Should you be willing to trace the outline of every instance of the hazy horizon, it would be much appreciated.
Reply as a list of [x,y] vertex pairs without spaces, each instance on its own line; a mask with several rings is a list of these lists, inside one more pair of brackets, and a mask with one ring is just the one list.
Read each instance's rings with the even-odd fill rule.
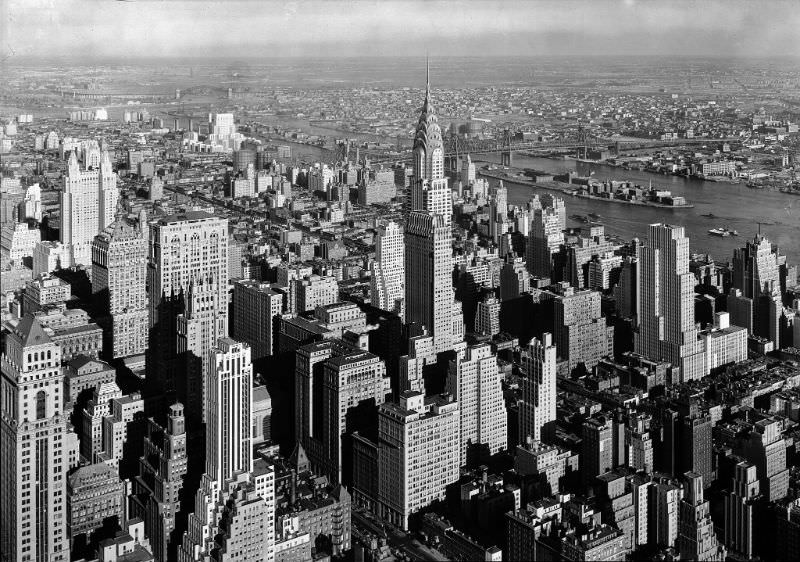
[[792,58],[800,57],[800,12],[795,1],[693,0],[651,1],[629,0],[520,1],[478,0],[469,2],[404,0],[310,0],[285,2],[248,0],[219,1],[215,0],[8,0],[0,6],[3,62],[49,60],[82,61],[132,59],[225,60],[329,58],[397,58],[425,56],[428,52],[432,58],[555,57],[593,57]]

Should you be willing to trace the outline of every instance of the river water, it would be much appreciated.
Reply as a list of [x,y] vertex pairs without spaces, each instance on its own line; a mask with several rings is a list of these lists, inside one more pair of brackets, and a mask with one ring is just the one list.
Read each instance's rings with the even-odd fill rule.
[[[514,153],[514,167],[532,168],[553,173],[576,171],[583,177],[592,173],[599,179],[628,180],[646,187],[652,179],[654,187],[663,188],[685,197],[695,208],[678,210],[628,205],[565,196],[569,226],[586,226],[569,218],[572,214],[585,215],[591,212],[600,215],[608,233],[627,239],[646,238],[649,224],[660,222],[684,226],[689,237],[691,252],[711,254],[717,261],[724,262],[732,259],[734,249],[742,246],[758,232],[758,222],[762,223],[761,229],[771,242],[776,243],[791,264],[800,264],[800,196],[781,193],[777,191],[748,189],[744,183],[733,184],[627,170],[600,164],[542,158],[533,158]],[[524,205],[535,192],[554,193],[526,185],[506,182],[509,204]],[[318,147],[292,144],[292,151],[309,159],[326,159],[326,155]],[[722,238],[709,235],[708,230],[717,227],[724,227],[738,231],[739,235]],[[480,160],[499,162],[499,155],[481,155]],[[713,213],[717,218],[708,218],[701,215]],[[475,159],[478,169],[483,164]]]
[[[568,225],[582,227],[582,223],[568,219],[571,214],[585,215],[591,212],[599,214],[607,232],[627,239],[646,237],[648,224],[659,222],[684,226],[689,237],[691,252],[710,253],[718,262],[732,259],[734,248],[741,246],[758,232],[758,222],[762,223],[761,229],[771,242],[778,244],[790,263],[800,265],[800,197],[775,191],[748,189],[744,183],[738,184],[705,181],[639,171],[631,171],[601,164],[528,157],[514,153],[514,166],[537,169],[552,173],[575,171],[583,177],[592,173],[598,179],[628,180],[646,187],[652,179],[653,186],[669,190],[695,205],[692,209],[674,210],[666,208],[644,207],[564,196],[567,209]],[[527,185],[506,183],[509,204],[524,205],[535,192],[546,192]],[[738,231],[739,235],[722,238],[709,235],[708,230],[715,227],[724,227]],[[499,154],[480,157],[487,161],[499,162]],[[712,212],[717,218],[702,217]],[[475,162],[480,169],[481,163]]]

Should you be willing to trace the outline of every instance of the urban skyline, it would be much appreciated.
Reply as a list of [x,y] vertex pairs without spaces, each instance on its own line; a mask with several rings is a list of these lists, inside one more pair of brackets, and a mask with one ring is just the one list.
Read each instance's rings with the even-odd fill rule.
[[[774,1],[759,10],[744,2],[474,2],[455,14],[453,2],[190,2],[127,1],[3,6],[3,27],[16,47],[3,55],[10,75],[0,88],[0,483],[0,562],[344,561],[439,560],[792,560],[800,558],[800,94],[800,68],[791,57],[736,58],[740,48],[756,54],[741,32],[759,24],[762,56],[793,39],[789,2]],[[519,50],[556,36],[561,57],[519,60]],[[225,56],[261,49],[297,58],[255,64],[226,61]],[[24,64],[37,40],[48,65]],[[610,57],[647,37],[638,57]],[[337,61],[308,57],[342,44]],[[594,45],[591,57],[581,57],[574,37]],[[372,40],[369,59],[346,57]],[[157,62],[192,51],[196,62]],[[58,62],[68,39],[77,61]],[[46,20],[64,32],[42,40]],[[131,52],[124,65],[100,61]],[[37,23],[20,22],[34,8]]]

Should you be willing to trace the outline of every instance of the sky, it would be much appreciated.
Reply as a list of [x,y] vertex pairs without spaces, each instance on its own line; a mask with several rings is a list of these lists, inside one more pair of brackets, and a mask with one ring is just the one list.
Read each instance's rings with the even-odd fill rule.
[[648,55],[770,57],[783,56],[800,57],[800,0],[438,0],[1,0],[0,41],[2,59],[64,57],[79,59],[118,57],[205,57],[226,58],[394,56],[460,56]]

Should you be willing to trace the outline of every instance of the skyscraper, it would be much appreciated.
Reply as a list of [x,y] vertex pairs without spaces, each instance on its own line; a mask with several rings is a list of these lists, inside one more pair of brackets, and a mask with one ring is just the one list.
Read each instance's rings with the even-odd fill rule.
[[148,420],[144,439],[143,454],[139,461],[139,475],[133,479],[133,492],[131,510],[132,516],[141,518],[145,523],[146,532],[152,546],[154,557],[158,560],[174,559],[180,537],[174,534],[176,528],[181,532],[185,530],[186,514],[180,512],[182,505],[181,492],[188,467],[187,448],[187,439],[185,428],[184,406],[176,402],[170,407],[166,429],[159,426],[152,418]]
[[458,319],[454,313],[454,298],[452,274],[453,269],[451,227],[442,215],[431,212],[413,211],[409,217],[405,235],[406,297],[406,322],[423,325],[434,339],[434,345],[437,353],[445,351],[452,347],[456,325],[460,321],[463,329],[463,319]]
[[405,315],[405,251],[402,231],[398,223],[391,222],[380,227],[376,239],[376,259],[371,265],[370,296],[372,305],[378,308],[396,313],[403,319]]
[[283,299],[284,295],[273,290],[268,283],[262,283],[247,279],[236,281],[233,286],[233,337],[238,340],[247,343],[251,346],[252,354],[254,360],[273,354],[277,338],[276,322],[283,309]]
[[81,170],[74,151],[69,160],[63,188],[60,194],[60,209],[61,223],[59,236],[62,243],[68,247],[72,264],[91,265],[92,253],[91,247],[94,236],[98,234],[114,220],[119,194],[117,187],[117,176],[114,172],[107,152],[103,151],[99,167]]
[[749,559],[753,557],[756,539],[755,534],[758,524],[755,518],[760,500],[762,500],[756,466],[743,460],[735,466],[731,490],[725,495],[724,502],[725,509],[724,538],[726,546],[733,551]]
[[553,343],[551,334],[544,333],[542,340],[535,338],[529,343],[527,351],[523,353],[523,361],[524,377],[521,384],[522,388],[522,396],[519,406],[519,443],[526,443],[528,436],[535,441],[546,440],[554,435],[552,424],[556,421],[556,399],[557,349]]
[[561,358],[566,362],[567,372],[571,373],[581,365],[588,372],[603,358],[613,353],[613,326],[607,326],[605,318],[601,315],[601,293],[590,290],[576,290],[566,282],[561,282],[557,288],[558,293],[554,300],[554,330],[555,342]]
[[424,102],[417,125],[412,152],[413,174],[411,179],[409,211],[426,210],[442,216],[444,223],[449,227],[452,217],[452,196],[448,185],[448,181],[444,174],[444,148],[442,140],[442,134],[434,108],[431,101],[429,72],[429,68],[426,74],[426,90]]
[[252,399],[253,377],[250,347],[244,344],[223,336],[210,352],[205,384],[207,392],[206,407],[206,466],[200,488],[196,494],[194,511],[189,517],[188,527],[178,553],[178,559],[184,561],[210,559],[213,550],[219,549],[221,554],[238,552],[242,559],[269,560],[274,556],[274,469],[260,460],[254,465],[252,454]]
[[634,336],[634,351],[652,360],[666,360],[680,370],[680,383],[704,376],[705,361],[694,318],[694,276],[689,270],[689,239],[684,235],[684,227],[654,223],[650,228],[647,242],[637,247],[637,256],[639,265],[637,318],[638,326]]
[[501,180],[497,186],[493,188],[490,200],[489,219],[489,234],[493,241],[498,244],[500,239],[507,229],[508,217],[507,219],[508,209],[508,193],[506,188]]
[[69,468],[66,449],[67,419],[63,412],[64,402],[60,347],[53,342],[35,316],[26,315],[6,338],[5,352],[0,359],[0,511],[0,552],[4,561],[69,561],[69,546],[67,532],[67,472]]
[[457,481],[459,473],[459,456],[458,429],[460,416],[458,403],[451,400],[445,395],[426,398],[420,393],[413,391],[402,392],[398,403],[388,402],[380,406],[378,424],[378,510],[381,517],[402,528],[408,529],[409,516],[435,501],[444,499],[447,485]]
[[[173,392],[177,390],[178,354],[177,317],[186,311],[185,302],[191,284],[196,284],[195,296],[202,296],[213,301],[198,302],[194,310],[198,314],[203,310],[203,315],[211,324],[202,335],[202,341],[195,349],[186,345],[184,350],[199,349],[201,361],[206,357],[206,351],[216,344],[216,339],[228,334],[227,284],[228,280],[228,219],[219,218],[204,212],[189,211],[185,213],[164,217],[150,225],[149,248],[147,276],[148,280],[150,341],[148,363],[148,370],[154,380],[154,388],[161,392]],[[214,295],[207,294],[213,287]]]
[[490,455],[504,450],[507,446],[507,416],[496,355],[489,344],[483,343],[457,351],[457,357],[450,361],[446,389],[459,404],[461,414],[460,433],[460,466],[467,464],[469,445],[484,445]]
[[741,290],[743,297],[752,301],[752,334],[774,341],[775,349],[780,348],[780,317],[782,312],[780,268],[785,265],[786,258],[780,254],[777,247],[772,245],[765,236],[759,234],[742,248],[734,250],[732,278],[733,288]]
[[147,226],[143,216],[135,226],[119,213],[115,221],[94,238],[92,246],[92,290],[94,297],[102,306],[110,321],[104,327],[107,333],[106,341],[111,343],[104,346],[109,357],[120,358],[144,353],[147,347],[148,314],[146,288],[147,250]]
[[553,281],[558,281],[561,277],[560,272],[554,272],[554,255],[560,251],[560,247],[564,242],[564,236],[563,231],[566,226],[566,212],[563,199],[557,198],[550,198],[541,203],[537,199],[530,231],[527,244],[527,264],[531,274],[538,277],[549,278]]
[[253,377],[250,347],[227,337],[219,338],[217,346],[209,351],[210,360],[206,378],[206,390],[208,394],[206,404],[207,413],[206,472],[210,478],[219,483],[232,479],[239,473],[248,473],[252,471],[252,450],[250,442],[252,428],[251,421]]
[[476,179],[476,168],[474,163],[473,163],[469,154],[467,154],[462,160],[462,166],[460,174],[460,180],[465,189],[470,189],[472,184]]
[[718,542],[711,517],[709,503],[703,496],[703,477],[697,473],[687,472],[684,476],[684,494],[680,505],[678,529],[678,547],[681,559],[686,560],[709,561],[721,561],[726,559],[726,549]]
[[588,484],[592,482],[594,478],[607,472],[614,467],[613,434],[613,422],[608,416],[599,415],[588,419],[583,423],[582,434],[581,469],[584,482]]
[[315,470],[328,476],[334,482],[349,480],[348,465],[351,457],[344,454],[343,439],[348,429],[363,424],[361,420],[356,419],[360,414],[370,416],[363,408],[373,409],[383,402],[391,389],[384,362],[374,354],[355,349],[338,340],[327,340],[321,342],[309,344],[298,349],[296,359],[296,428],[298,441],[302,443]]

